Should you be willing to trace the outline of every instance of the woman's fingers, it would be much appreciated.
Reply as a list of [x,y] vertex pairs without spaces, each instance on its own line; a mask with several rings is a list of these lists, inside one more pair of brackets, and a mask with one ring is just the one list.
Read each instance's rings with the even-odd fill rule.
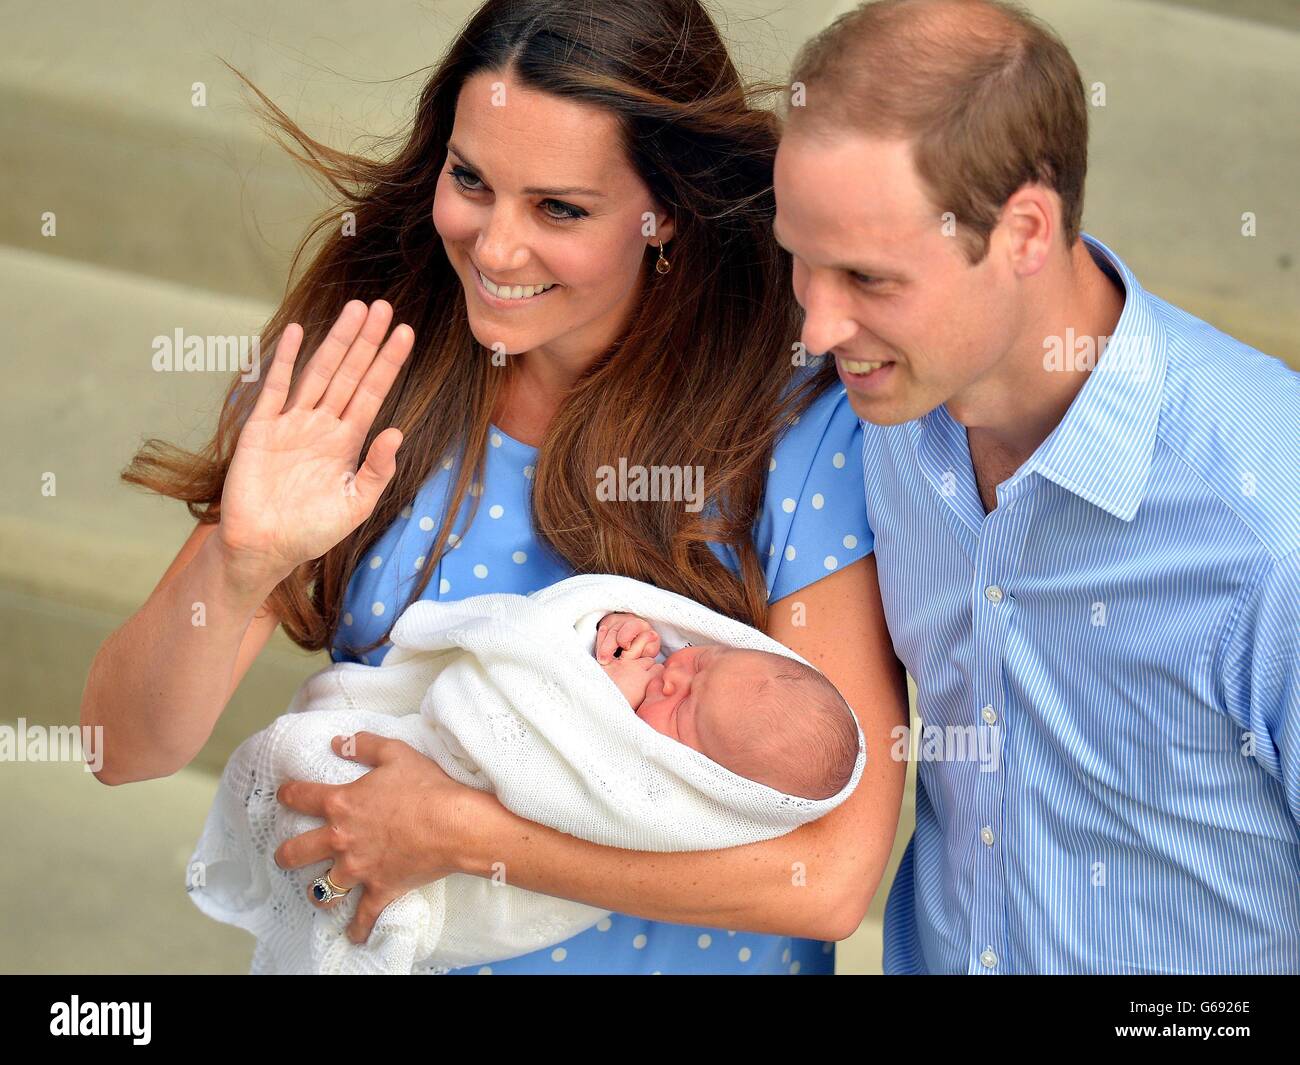
[[[274,853],[273,857],[276,864],[282,869],[295,869],[325,861],[332,863],[326,871],[335,886],[343,890],[359,887],[360,882],[346,874],[335,864],[339,856],[332,827],[328,824],[286,840]],[[308,886],[308,896],[311,902],[320,908],[327,908],[341,902],[341,897],[325,902],[317,902],[313,888]]]
[[290,323],[283,331],[277,343],[270,368],[267,373],[257,400],[248,420],[276,417],[283,410],[292,378],[293,367],[303,335],[302,327],[297,323]]
[[397,892],[386,895],[374,894],[367,892],[362,898],[352,921],[347,930],[347,935],[351,942],[358,945],[367,942],[377,920],[387,906],[401,896]]
[[363,378],[386,335],[392,318],[393,310],[390,304],[383,300],[377,300],[371,306],[358,333],[331,379],[323,397],[316,406],[341,417],[360,382]]
[[375,437],[360,468],[357,472],[353,483],[366,508],[367,515],[371,512],[396,470],[396,452],[403,438],[400,430],[390,426]]
[[[360,888],[361,882],[346,875],[337,865],[333,864],[320,875],[328,874],[332,883],[343,892],[352,889]],[[340,895],[331,900],[324,902],[318,902],[315,897],[313,884],[308,886],[308,895],[313,904],[320,908],[329,908],[342,902],[344,896]]]
[[353,299],[345,305],[300,376],[289,405],[289,409],[310,409],[315,406],[331,382],[339,365],[346,355],[367,318],[368,308],[362,300]]
[[296,869],[316,862],[335,858],[330,825],[325,825],[293,837],[283,842],[273,854],[273,860],[281,869]]
[[413,347],[414,333],[410,326],[402,323],[394,329],[377,356],[369,365],[341,416],[360,436],[365,437],[397,375]]

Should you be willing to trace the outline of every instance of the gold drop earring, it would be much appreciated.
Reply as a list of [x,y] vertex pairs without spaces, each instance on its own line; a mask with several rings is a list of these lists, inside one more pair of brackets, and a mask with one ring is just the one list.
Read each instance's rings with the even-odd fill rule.
[[668,259],[664,256],[663,247],[663,243],[661,240],[658,246],[658,258],[655,264],[655,268],[658,274],[663,275],[668,273],[671,269],[671,265]]

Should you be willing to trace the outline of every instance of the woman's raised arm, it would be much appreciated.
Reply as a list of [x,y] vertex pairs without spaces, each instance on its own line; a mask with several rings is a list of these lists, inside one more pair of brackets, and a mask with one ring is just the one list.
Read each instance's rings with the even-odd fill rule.
[[302,562],[321,557],[367,518],[393,475],[401,432],[391,427],[375,436],[359,469],[360,452],[381,403],[412,347],[413,330],[401,324],[389,334],[393,308],[381,299],[370,306],[350,300],[295,383],[292,372],[304,331],[294,322],[285,328],[258,398],[242,429],[224,481],[219,522],[195,529],[144,605],[104,642],[93,661],[82,696],[81,725],[103,728],[103,763],[95,774],[102,783],[117,784],[169,775],[189,763],[205,743],[240,679],[279,622],[262,604],[282,580]]
[[[103,783],[112,785],[167,776],[187,764],[202,747],[236,687],[279,623],[274,613],[262,604],[274,587],[242,582],[223,557],[216,524],[200,524],[194,529],[146,602],[104,641],[91,666],[81,701],[81,725],[103,727],[102,762],[95,775]],[[201,603],[202,617],[195,610]]]
[[897,830],[906,765],[889,758],[892,728],[908,721],[903,669],[893,654],[883,618],[873,556],[868,556],[771,605],[768,633],[824,671],[857,713],[867,742],[867,764],[857,789],[841,806],[824,817],[773,840],[720,850],[665,853],[627,850],[590,843],[513,815],[487,793],[475,793],[456,864],[460,871],[489,878],[503,867],[510,884],[653,920],[827,940],[845,939],[857,929],[883,875]]

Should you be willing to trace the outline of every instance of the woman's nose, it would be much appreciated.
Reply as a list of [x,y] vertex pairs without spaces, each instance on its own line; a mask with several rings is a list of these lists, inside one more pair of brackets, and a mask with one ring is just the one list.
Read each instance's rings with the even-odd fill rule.
[[479,233],[475,248],[477,262],[487,271],[495,271],[502,274],[523,268],[528,259],[528,249],[519,236],[519,226],[509,210],[496,206],[490,212],[486,223]]

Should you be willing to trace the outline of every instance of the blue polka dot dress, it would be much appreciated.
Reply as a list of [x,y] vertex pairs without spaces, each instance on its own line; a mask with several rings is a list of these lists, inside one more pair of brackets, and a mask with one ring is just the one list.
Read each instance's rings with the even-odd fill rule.
[[[837,383],[828,388],[778,440],[769,469],[764,506],[755,530],[755,543],[764,564],[770,602],[776,601],[865,556],[871,543],[860,467],[861,425]],[[451,974],[833,974],[834,943],[655,921],[614,913],[593,927],[556,946],[485,966],[451,970]],[[529,491],[537,450],[491,426],[484,481],[470,490],[483,496],[473,524],[444,556],[422,597],[448,601],[495,591],[526,594],[574,574],[534,537],[529,520]],[[449,461],[435,471],[354,572],[345,597],[345,612],[331,657],[377,665],[392,645],[387,643],[357,658],[340,646],[349,641],[359,646],[379,637],[406,603],[442,520],[452,472]],[[714,553],[738,575],[739,563],[732,547],[713,544]],[[471,499],[467,498],[455,528],[463,529]]]

